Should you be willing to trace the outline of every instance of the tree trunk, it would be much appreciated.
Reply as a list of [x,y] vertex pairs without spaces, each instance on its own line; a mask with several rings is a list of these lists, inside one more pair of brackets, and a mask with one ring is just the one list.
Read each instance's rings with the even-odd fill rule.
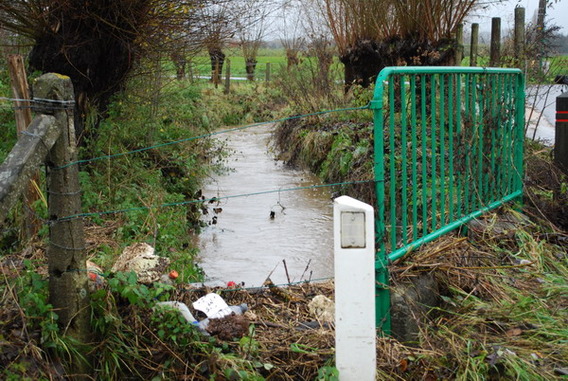
[[[30,69],[47,73],[52,72],[69,76],[72,80],[76,98],[75,123],[76,135],[81,145],[98,128],[98,121],[92,126],[85,126],[85,120],[91,108],[97,108],[96,115],[105,116],[112,95],[121,90],[133,65],[136,54],[138,32],[137,27],[140,19],[134,11],[125,12],[124,6],[110,7],[104,2],[74,2],[68,7],[60,7],[51,13],[55,19],[53,28],[46,29],[35,41],[29,56]],[[122,24],[118,25],[107,22],[110,20],[121,20]],[[95,127],[87,131],[91,127]]]
[[221,75],[223,68],[224,61],[226,56],[222,51],[221,47],[210,47],[208,51],[209,53],[211,64],[211,73],[212,71],[211,80],[213,83],[218,84],[221,82]]
[[410,38],[394,37],[384,41],[359,40],[344,53],[340,58],[345,68],[345,85],[347,90],[354,84],[367,88],[375,82],[376,78],[382,69],[388,66],[442,66],[452,64],[455,60],[456,41],[452,39],[444,40],[431,43]]
[[379,49],[379,43],[371,40],[363,40],[358,42],[348,49],[346,53],[340,57],[340,61],[344,64],[345,70],[345,86],[347,91],[353,85],[359,85],[366,88],[373,82],[378,74],[386,65],[384,59]]
[[171,58],[174,65],[176,69],[176,77],[179,81],[180,80],[184,79],[186,75],[186,69],[187,61],[184,55],[177,52],[175,52],[171,54]]
[[297,50],[293,49],[286,49],[287,64],[287,68],[290,69],[291,67],[299,65],[300,61],[298,56],[299,52]]
[[250,57],[246,59],[246,68],[247,80],[252,81],[254,81],[255,77],[255,73],[257,62],[257,61],[254,57]]

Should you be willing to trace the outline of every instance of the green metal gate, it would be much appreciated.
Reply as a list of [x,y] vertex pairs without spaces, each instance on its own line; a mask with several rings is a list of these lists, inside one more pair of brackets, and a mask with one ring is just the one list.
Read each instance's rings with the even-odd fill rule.
[[382,70],[378,77],[371,107],[374,111],[375,131],[375,173],[377,204],[376,232],[377,324],[385,334],[390,334],[390,296],[388,288],[388,265],[412,250],[460,226],[485,212],[522,196],[524,124],[524,81],[521,71],[516,69],[443,67],[390,67]]

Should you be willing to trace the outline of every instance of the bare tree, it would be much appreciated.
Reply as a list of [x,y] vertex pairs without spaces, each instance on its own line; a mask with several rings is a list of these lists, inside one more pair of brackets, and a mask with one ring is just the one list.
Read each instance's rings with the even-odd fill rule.
[[211,66],[211,81],[218,85],[221,80],[221,75],[226,55],[223,51],[224,46],[230,39],[234,37],[240,8],[238,2],[225,1],[227,2],[210,4],[209,6],[203,7],[199,10],[199,15],[202,22],[203,44],[207,50],[210,58]]
[[256,68],[258,51],[262,44],[265,33],[267,29],[267,18],[275,9],[273,2],[264,2],[259,5],[257,0],[246,0],[243,5],[242,9],[246,10],[237,23],[237,33],[239,38],[242,51],[245,61],[245,67],[248,80],[253,82]]
[[281,25],[280,32],[281,34],[280,41],[285,50],[287,61],[287,65],[288,69],[299,64],[300,62],[299,53],[304,48],[305,42],[305,37],[302,25],[302,18],[299,3],[292,0],[284,2],[281,7]]
[[329,31],[326,26],[325,19],[322,9],[312,2],[307,2],[303,4],[303,12],[305,16],[304,21],[304,28],[307,39],[307,51],[309,56],[314,56],[317,60],[317,72],[314,79],[316,87],[322,94],[326,94],[330,92],[331,88],[331,82],[330,71],[336,51],[336,49],[332,39],[329,35]]
[[173,32],[185,37],[190,36],[199,29],[199,16],[195,10],[218,0],[103,0],[93,1],[71,0],[0,0],[0,27],[27,38],[31,41],[31,52],[29,56],[29,64],[32,69],[47,72],[56,72],[71,77],[75,89],[76,107],[76,126],[79,137],[94,133],[85,129],[84,122],[89,110],[96,109],[98,115],[104,116],[111,96],[122,88],[128,75],[140,57],[153,50],[162,50],[173,45],[168,43]]
[[333,36],[339,51],[340,59],[345,65],[345,82],[347,86],[357,83],[367,87],[383,67],[395,65],[439,65],[452,64],[456,46],[454,35],[457,27],[474,7],[478,0],[321,0],[320,5],[325,11],[328,26]]

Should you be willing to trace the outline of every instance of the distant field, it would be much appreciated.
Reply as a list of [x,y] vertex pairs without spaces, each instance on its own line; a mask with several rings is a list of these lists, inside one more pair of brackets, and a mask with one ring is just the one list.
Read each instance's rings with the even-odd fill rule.
[[[257,58],[256,76],[259,78],[264,79],[266,74],[266,64],[271,63],[271,73],[279,71],[282,65],[286,66],[286,57],[283,49],[260,49]],[[226,49],[224,52],[231,63],[231,77],[246,77],[245,61],[240,49]],[[195,76],[209,76],[211,73],[211,69],[209,56],[204,53],[197,56],[192,60],[193,74]],[[223,76],[225,72],[225,69],[223,69]]]

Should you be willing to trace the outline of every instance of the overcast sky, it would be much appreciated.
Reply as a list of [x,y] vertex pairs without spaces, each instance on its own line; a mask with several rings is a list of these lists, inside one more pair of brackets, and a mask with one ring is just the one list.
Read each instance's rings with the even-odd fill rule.
[[[474,12],[475,16],[470,17],[469,22],[476,22],[480,24],[480,29],[488,31],[491,29],[491,17],[501,17],[502,29],[512,29],[514,20],[514,9],[517,5],[525,8],[526,22],[531,22],[536,15],[538,8],[539,0],[508,0],[499,4],[489,5],[487,9]],[[548,2],[553,4],[547,8],[546,15],[547,22],[562,27],[561,34],[568,34],[568,0],[561,0],[555,3],[550,0]]]

